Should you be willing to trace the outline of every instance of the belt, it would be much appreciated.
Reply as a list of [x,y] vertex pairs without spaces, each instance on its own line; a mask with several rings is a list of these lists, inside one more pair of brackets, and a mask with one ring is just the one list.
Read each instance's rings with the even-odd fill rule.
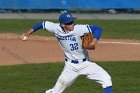
[[[77,64],[81,62],[79,60],[71,60],[71,63]],[[86,58],[85,58],[81,60],[83,61],[82,62],[85,62],[86,60]],[[68,61],[68,59],[65,59],[65,61]]]

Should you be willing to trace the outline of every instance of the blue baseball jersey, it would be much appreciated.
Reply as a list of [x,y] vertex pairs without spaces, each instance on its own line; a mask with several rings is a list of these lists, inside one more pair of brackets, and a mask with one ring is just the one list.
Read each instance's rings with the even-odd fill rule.
[[65,32],[61,27],[59,23],[55,23],[47,21],[46,21],[42,23],[43,27],[43,29],[48,30],[50,32],[54,33],[58,40],[62,49],[63,49],[64,53],[66,58],[71,59],[77,59],[75,60],[86,58],[88,59],[88,54],[86,50],[82,48],[82,43],[81,36],[83,36],[85,34],[90,32],[89,28],[88,30],[88,25],[80,25],[78,24],[74,26],[74,30],[73,31]]

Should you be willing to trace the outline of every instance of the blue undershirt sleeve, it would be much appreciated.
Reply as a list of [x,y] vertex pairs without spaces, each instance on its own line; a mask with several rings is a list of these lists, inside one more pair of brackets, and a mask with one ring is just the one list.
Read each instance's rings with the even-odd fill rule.
[[34,32],[42,28],[43,28],[42,22],[36,24],[31,28],[35,31]]
[[100,39],[102,31],[102,28],[98,26],[94,26],[90,25],[89,27],[91,30],[94,36],[94,39],[95,37],[98,41]]

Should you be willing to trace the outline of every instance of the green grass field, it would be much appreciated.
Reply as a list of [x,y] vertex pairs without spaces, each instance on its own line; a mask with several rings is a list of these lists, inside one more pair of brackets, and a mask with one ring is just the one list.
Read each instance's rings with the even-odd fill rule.
[[[140,39],[140,20],[77,20],[76,23],[81,24],[97,25],[102,27],[103,29],[102,39],[103,38],[113,38],[130,39]],[[15,33],[20,34],[26,31],[32,27],[35,23],[41,22],[44,20],[34,20],[36,19],[32,20],[26,19],[27,20],[14,19],[8,20],[10,19],[0,19],[0,33]],[[53,34],[41,30],[37,32],[36,31],[35,35],[51,35]],[[59,22],[56,20],[50,20],[48,21]]]
[[[45,64],[30,64],[22,65],[4,66],[0,66],[0,93],[41,93],[41,91],[47,89],[51,88],[55,84],[56,80],[63,69],[64,63],[49,63]],[[118,61],[120,62],[97,62],[97,64],[98,64],[104,68],[112,77],[113,85],[113,93],[139,93],[140,91],[140,71],[139,73],[140,62],[122,62]],[[65,93],[101,93],[101,86],[93,81],[86,79],[85,76],[79,76],[72,86],[65,91]]]

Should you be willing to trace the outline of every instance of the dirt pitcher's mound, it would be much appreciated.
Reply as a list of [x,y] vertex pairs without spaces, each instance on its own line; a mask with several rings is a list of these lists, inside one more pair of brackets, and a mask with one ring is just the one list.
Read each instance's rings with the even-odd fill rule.
[[[18,36],[16,37],[9,37],[3,36],[5,37],[0,37],[0,65],[4,65],[21,64],[36,63],[55,62],[63,62],[64,60],[64,54],[60,47],[58,42],[56,38],[54,37],[44,37],[32,36],[32,38],[30,40],[26,41],[22,41]],[[90,58],[93,60],[98,61],[118,61],[123,60],[132,61],[139,61],[140,59],[140,41],[128,40],[123,40],[107,39],[103,39],[105,40],[101,40],[97,47],[95,51],[89,51]]]

